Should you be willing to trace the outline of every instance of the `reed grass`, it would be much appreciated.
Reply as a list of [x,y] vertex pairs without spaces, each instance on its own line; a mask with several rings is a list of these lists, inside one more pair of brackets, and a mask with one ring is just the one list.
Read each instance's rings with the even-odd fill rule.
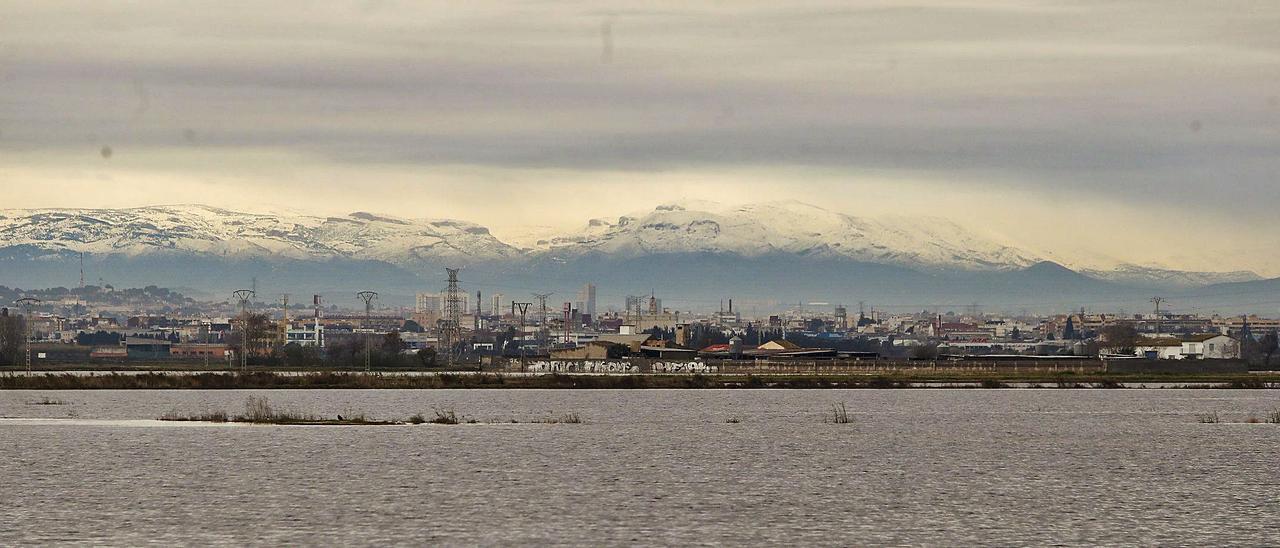
[[459,424],[459,420],[455,412],[451,410],[435,410],[435,417],[429,420],[430,423],[437,424],[454,425]]
[[842,403],[833,403],[831,406],[831,415],[827,422],[834,424],[847,424],[851,422],[851,420],[848,415],[845,403],[841,402]]
[[554,416],[545,417],[533,420],[534,423],[547,424],[581,424],[584,422],[577,413],[567,413],[558,417]]
[[1220,418],[1217,412],[1214,412],[1198,414],[1197,417],[1198,422],[1204,424],[1215,424],[1221,422]]

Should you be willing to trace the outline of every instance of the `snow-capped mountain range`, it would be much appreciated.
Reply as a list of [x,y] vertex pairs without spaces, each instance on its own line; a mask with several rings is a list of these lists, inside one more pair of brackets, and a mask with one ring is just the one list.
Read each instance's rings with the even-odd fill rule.
[[[649,212],[612,219],[592,219],[581,232],[542,240],[524,249],[500,241],[486,228],[470,222],[446,219],[405,219],[358,212],[342,217],[242,213],[200,205],[159,206],[124,209],[68,209],[0,210],[0,247],[29,246],[45,250],[133,256],[162,253],[189,253],[233,258],[348,259],[374,260],[409,267],[431,260],[450,259],[461,263],[512,260],[528,255],[575,256],[601,254],[623,258],[672,253],[716,253],[755,257],[779,253],[913,267],[972,270],[1003,270],[1024,268],[1054,258],[1001,243],[997,236],[980,233],[941,217],[858,218],[795,201],[723,208],[715,204],[702,204],[697,209],[677,204],[662,205]],[[1197,273],[1117,263],[1112,269],[1086,269],[1094,277],[1125,279],[1145,278],[1199,282],[1241,281],[1259,278],[1251,272]]]
[[675,204],[664,205],[639,216],[624,216],[616,220],[593,219],[582,233],[537,242],[536,251],[569,256],[591,253],[630,257],[659,253],[724,253],[753,257],[779,253],[810,257],[841,258],[864,262],[933,268],[952,268],[975,270],[1023,268],[1045,260],[1030,253],[1008,246],[943,218],[858,218],[794,201],[720,209],[711,203],[697,209]]
[[472,223],[443,219],[399,219],[358,212],[342,217],[323,217],[243,213],[199,205],[182,205],[115,209],[80,209],[0,210],[0,247],[29,246],[43,250],[104,255],[138,256],[179,253],[223,257],[234,259],[265,258],[316,260],[339,258],[380,261],[407,267],[435,258],[465,261],[518,258],[523,252],[498,240],[485,228]]
[[921,272],[1016,272],[1044,262],[1058,262],[1100,281],[1180,287],[1261,279],[1252,272],[1185,272],[1153,265],[1138,266],[1092,258],[1075,264],[1047,252],[1021,248],[1005,237],[934,217],[857,217],[794,201],[728,206],[703,203],[670,204],[617,219],[593,219],[580,231],[516,245],[501,241],[482,225],[451,219],[404,219],[359,212],[340,217],[247,213],[197,205],[156,206],[125,209],[62,209],[0,210],[0,260],[20,250],[24,261],[44,255],[65,257],[81,254],[123,261],[162,257],[197,257],[207,261],[359,261],[390,265],[415,274],[448,265],[490,265],[513,273],[526,264],[562,264],[603,260],[626,261],[651,256],[710,254],[721,260],[738,257],[746,262],[781,256],[818,261],[884,265]]

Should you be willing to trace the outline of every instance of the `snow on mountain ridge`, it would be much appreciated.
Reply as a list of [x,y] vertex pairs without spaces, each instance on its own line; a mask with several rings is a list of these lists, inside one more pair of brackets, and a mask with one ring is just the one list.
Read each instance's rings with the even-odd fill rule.
[[793,200],[733,206],[701,202],[670,203],[614,219],[591,219],[582,231],[569,235],[544,229],[530,249],[519,249],[496,238],[482,225],[450,219],[406,219],[362,211],[332,218],[292,213],[245,213],[201,205],[179,205],[116,209],[58,209],[0,210],[0,247],[28,246],[49,251],[85,252],[100,255],[192,254],[240,258],[280,258],[310,260],[342,258],[380,261],[411,269],[443,260],[461,264],[547,257],[560,260],[595,254],[629,259],[654,254],[707,253],[748,258],[784,254],[931,269],[1012,270],[1026,268],[1045,260],[1058,262],[1095,278],[1123,283],[1154,283],[1187,286],[1260,279],[1252,272],[1184,272],[1155,265],[1136,266],[1107,258],[1073,254],[1076,262],[1044,250],[1032,251],[999,234],[983,232],[943,218],[906,216],[858,217]]
[[177,205],[118,209],[72,209],[0,210],[0,246],[31,245],[42,249],[103,254],[144,255],[158,253],[187,253],[220,255],[234,258],[275,257],[298,259],[324,259],[336,257],[383,261],[410,267],[416,262],[435,258],[495,260],[519,256],[519,251],[493,237],[485,227],[466,222],[444,219],[402,219],[359,212],[343,217],[290,216],[243,213],[199,205]]
[[961,269],[1002,269],[1026,267],[1043,259],[1035,255],[991,240],[948,220],[931,218],[859,218],[796,201],[784,201],[725,208],[692,208],[679,204],[663,204],[650,212],[620,217],[615,224],[594,219],[581,234],[546,240],[541,248],[545,252],[567,255],[594,253],[628,256],[656,253],[682,253],[695,252],[728,253],[751,257],[774,253],[843,258],[867,262]]

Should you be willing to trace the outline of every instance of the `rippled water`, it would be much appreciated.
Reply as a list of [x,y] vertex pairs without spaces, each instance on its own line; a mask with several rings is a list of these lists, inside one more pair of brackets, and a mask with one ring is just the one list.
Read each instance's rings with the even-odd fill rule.
[[[919,390],[828,391],[484,391],[0,391],[0,545],[60,543],[139,544],[692,544],[1182,544],[1241,545],[1274,544],[1280,536],[1280,425],[1199,422],[1196,415],[1215,411],[1226,422],[1280,408],[1280,392],[1201,390]],[[167,411],[240,410],[248,394],[266,395],[276,406],[321,415],[364,413],[370,418],[397,418],[444,408],[493,424],[344,427],[303,427],[177,424],[151,421]],[[847,404],[853,424],[822,422],[837,401]],[[529,419],[578,413],[586,424],[531,424]],[[47,397],[63,405],[40,405]]]

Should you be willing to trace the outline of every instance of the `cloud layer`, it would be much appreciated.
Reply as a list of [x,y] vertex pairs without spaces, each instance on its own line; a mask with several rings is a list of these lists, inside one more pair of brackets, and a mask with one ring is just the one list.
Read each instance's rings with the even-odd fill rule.
[[[643,9],[595,2],[361,2],[4,2],[0,31],[0,190],[13,207],[204,202],[235,207],[283,206],[315,211],[373,209],[398,214],[466,217],[510,232],[529,224],[565,226],[681,198],[751,201],[790,196],[851,212],[919,212],[957,216],[1046,244],[1096,246],[1108,253],[1184,268],[1249,268],[1280,273],[1280,259],[1265,241],[1278,228],[1276,178],[1280,168],[1280,9],[1274,2],[1195,3],[1147,2],[740,2],[690,7],[687,2],[649,2]],[[1223,243],[1212,253],[1183,249]]]

